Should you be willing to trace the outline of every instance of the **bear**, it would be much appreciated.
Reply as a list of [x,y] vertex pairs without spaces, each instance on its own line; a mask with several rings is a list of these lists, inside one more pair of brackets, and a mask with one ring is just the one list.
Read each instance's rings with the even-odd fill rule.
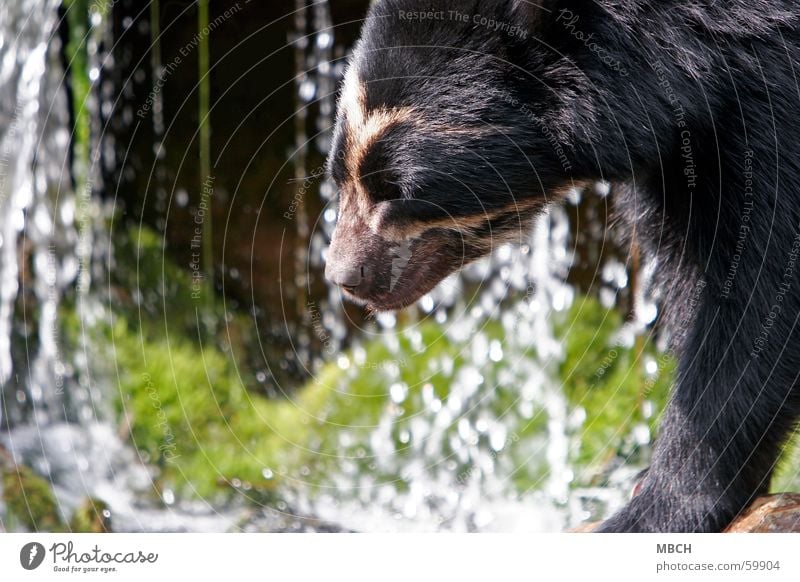
[[[660,422],[649,469],[641,477],[628,504],[596,528],[601,532],[720,532],[768,487],[782,448],[798,420],[800,359],[800,143],[795,128],[799,123],[800,13],[793,1],[741,0],[686,2],[682,0],[597,0],[590,2],[551,0],[380,0],[371,6],[343,78],[328,167],[339,192],[337,222],[326,257],[325,276],[349,298],[374,311],[404,309],[445,277],[502,243],[522,241],[533,219],[573,189],[604,180],[613,186],[615,207],[644,253],[654,261],[664,306],[664,324],[675,326],[673,351],[678,359],[675,386]],[[392,268],[399,253],[405,257],[402,269]]]

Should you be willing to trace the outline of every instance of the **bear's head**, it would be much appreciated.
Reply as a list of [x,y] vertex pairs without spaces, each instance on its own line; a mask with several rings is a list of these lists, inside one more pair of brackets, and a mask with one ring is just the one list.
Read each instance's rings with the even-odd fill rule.
[[372,6],[345,74],[328,168],[339,189],[338,221],[326,260],[326,277],[349,297],[373,310],[399,309],[413,303],[451,273],[504,243],[525,241],[532,220],[547,204],[577,184],[568,149],[575,126],[573,111],[581,74],[558,50],[547,46],[540,32],[554,12],[523,0],[443,1],[432,3],[409,0],[381,0]]

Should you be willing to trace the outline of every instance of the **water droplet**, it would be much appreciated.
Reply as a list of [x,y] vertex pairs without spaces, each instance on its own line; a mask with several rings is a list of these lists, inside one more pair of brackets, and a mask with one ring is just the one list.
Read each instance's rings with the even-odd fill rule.
[[489,435],[489,439],[490,447],[495,451],[499,452],[505,447],[507,440],[507,431],[504,425],[497,423],[492,429]]
[[650,441],[650,431],[647,425],[643,424],[638,424],[633,430],[633,437],[635,441],[638,445],[647,445]]
[[600,181],[595,184],[595,190],[598,195],[603,198],[607,197],[611,192],[611,186],[610,182]]
[[317,47],[321,49],[326,49],[330,47],[333,42],[333,38],[331,34],[327,32],[320,32],[317,36],[316,41]]
[[653,303],[648,302],[640,306],[639,313],[639,320],[642,324],[647,325],[655,321],[658,314],[658,310],[657,306]]
[[178,207],[186,207],[189,202],[189,197],[188,192],[184,189],[180,189],[176,191],[175,200]]
[[396,383],[390,387],[390,397],[393,402],[397,404],[402,403],[406,399],[407,393],[407,388],[404,384]]
[[490,359],[494,362],[498,362],[502,361],[503,355],[503,351],[501,343],[497,340],[493,340],[490,344],[489,355]]
[[311,102],[314,98],[316,94],[316,86],[311,80],[306,80],[301,83],[299,87],[299,95],[302,100],[306,102]]

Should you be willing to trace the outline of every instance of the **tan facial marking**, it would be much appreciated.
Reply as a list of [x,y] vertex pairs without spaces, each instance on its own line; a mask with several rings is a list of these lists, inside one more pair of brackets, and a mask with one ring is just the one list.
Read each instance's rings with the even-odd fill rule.
[[544,207],[549,201],[562,200],[572,189],[586,187],[588,183],[576,182],[550,192],[548,199],[536,197],[519,199],[502,207],[474,215],[446,217],[433,221],[424,221],[403,225],[386,225],[380,224],[380,216],[372,216],[369,223],[370,229],[374,232],[380,232],[383,237],[389,240],[405,240],[417,237],[429,230],[437,228],[464,231],[471,229],[482,228],[488,222],[493,221],[508,215],[517,214],[524,220],[534,212]]
[[[364,217],[370,216],[372,208],[370,198],[361,183],[360,167],[364,159],[375,144],[389,129],[403,122],[414,125],[422,132],[457,136],[463,140],[479,137],[489,132],[490,128],[482,128],[460,127],[443,124],[425,118],[412,108],[408,107],[394,108],[382,108],[367,112],[366,101],[366,89],[354,69],[350,68],[346,72],[339,106],[345,121],[345,144],[344,163],[351,181],[349,198],[353,198],[357,213]],[[349,201],[342,200],[342,206],[349,205]]]
[[486,223],[511,213],[523,214],[531,210],[535,210],[543,206],[542,200],[526,199],[508,205],[501,208],[474,215],[446,217],[432,221],[424,221],[401,225],[378,225],[379,217],[373,217],[370,223],[371,230],[382,233],[384,237],[390,240],[405,240],[418,237],[427,231],[434,229],[442,229],[463,231],[483,227]]
[[360,179],[359,170],[361,163],[371,148],[386,131],[396,124],[411,119],[412,109],[407,107],[390,109],[382,108],[368,113],[366,107],[366,89],[359,79],[354,69],[350,67],[346,74],[340,104],[347,123],[345,164],[351,176],[356,180]]
[[343,114],[345,137],[344,163],[349,177],[347,185],[341,191],[339,218],[347,216],[353,221],[359,221],[363,224],[368,224],[373,205],[361,182],[360,168],[364,159],[374,145],[386,131],[396,124],[411,118],[411,108],[386,109],[382,108],[368,113],[366,105],[366,90],[352,66],[346,71],[339,107]]

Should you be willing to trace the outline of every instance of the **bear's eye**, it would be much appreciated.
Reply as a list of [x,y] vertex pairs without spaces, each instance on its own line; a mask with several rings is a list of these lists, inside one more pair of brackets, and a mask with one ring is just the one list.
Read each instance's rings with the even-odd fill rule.
[[391,166],[391,162],[386,153],[383,141],[377,141],[363,158],[359,170],[362,184],[370,197],[372,202],[376,203],[399,199],[403,197],[399,179],[400,175],[398,169]]
[[362,182],[369,197],[371,202],[376,204],[378,203],[403,199],[402,189],[398,181],[396,181],[396,175],[392,170],[387,170],[382,172],[376,172],[375,174],[362,176]]

